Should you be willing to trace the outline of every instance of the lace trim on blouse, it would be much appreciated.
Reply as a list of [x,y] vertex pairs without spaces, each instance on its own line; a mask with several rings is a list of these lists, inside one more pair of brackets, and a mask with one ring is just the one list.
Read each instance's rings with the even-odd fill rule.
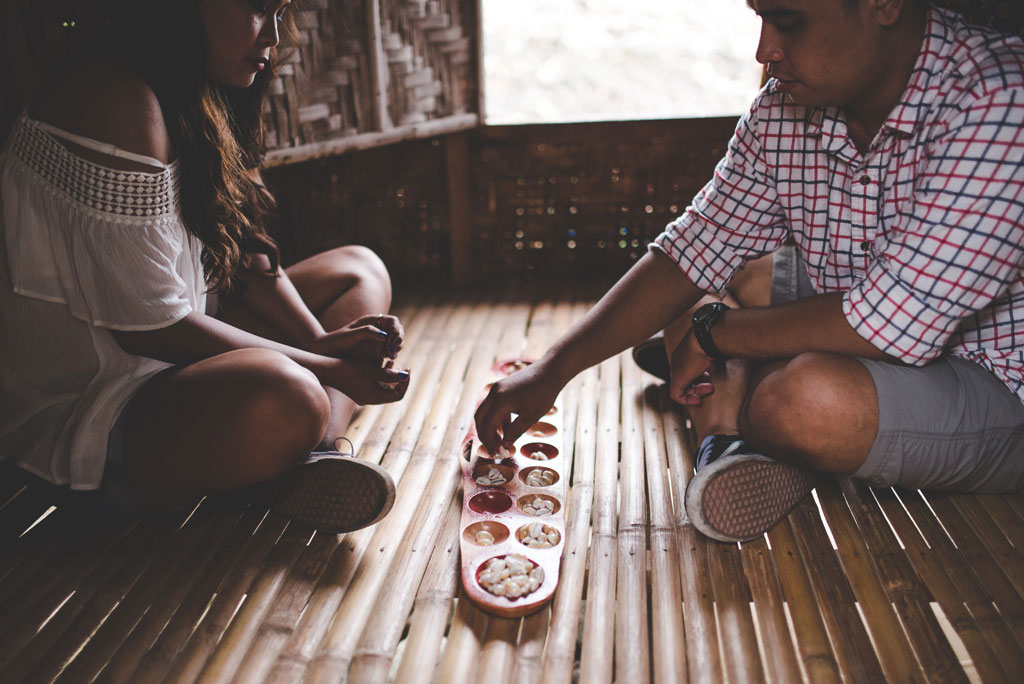
[[[58,135],[72,141],[108,154],[114,149],[124,153],[115,155],[127,158],[129,153],[105,144],[106,149],[98,149],[97,141],[64,132],[23,115],[11,135],[12,150],[15,156],[52,187],[65,194],[85,209],[130,219],[134,222],[167,219],[177,219],[176,212],[179,201],[177,189],[178,166],[176,161],[155,172],[137,172],[112,169],[77,156],[55,139]],[[146,163],[160,163],[156,160],[147,157],[134,160]]]

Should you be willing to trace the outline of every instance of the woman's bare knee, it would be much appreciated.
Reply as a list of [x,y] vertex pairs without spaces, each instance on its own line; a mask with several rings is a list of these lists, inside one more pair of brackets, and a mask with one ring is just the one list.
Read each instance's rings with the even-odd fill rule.
[[367,247],[356,245],[350,245],[333,249],[326,254],[333,257],[334,267],[339,274],[343,274],[354,279],[355,284],[375,293],[380,293],[385,299],[387,305],[384,309],[390,308],[392,293],[390,275],[384,263],[376,253]]
[[287,471],[319,443],[330,417],[330,402],[326,392],[313,374],[278,352],[262,349],[246,349],[229,352],[161,375],[146,385],[128,407],[124,440],[125,468],[138,501],[147,501],[157,509],[171,508],[194,497],[245,486],[270,479]]
[[281,466],[284,471],[299,457],[303,456],[317,444],[322,436],[330,416],[330,401],[327,393],[313,373],[277,352],[254,349],[243,361],[250,365],[249,371],[252,375],[253,390],[239,408],[238,417],[241,422],[251,422],[245,419],[250,418],[263,443],[277,447],[274,451],[283,454]]

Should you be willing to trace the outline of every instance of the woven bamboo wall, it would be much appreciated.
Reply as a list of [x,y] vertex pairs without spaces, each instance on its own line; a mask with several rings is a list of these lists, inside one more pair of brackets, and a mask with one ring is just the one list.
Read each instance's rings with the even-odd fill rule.
[[[478,110],[477,46],[478,0],[304,0],[292,15],[297,46],[284,54],[263,111],[271,164],[319,155],[321,151],[337,151],[343,138],[408,128],[414,138],[413,125],[442,121],[458,115],[473,114]],[[473,118],[455,128],[477,125],[479,119]],[[299,156],[284,154],[291,148],[303,148]]]
[[396,281],[409,283],[440,282],[447,278],[449,242],[447,186],[443,171],[445,167],[444,147],[436,139],[414,141],[268,170],[263,176],[277,196],[281,212],[281,225],[276,235],[287,263],[329,248],[346,244],[365,244],[383,257]]
[[[541,278],[567,278],[605,274],[611,279],[628,269],[669,221],[680,213],[711,175],[736,122],[727,118],[497,127],[487,127],[469,133],[469,177],[471,280],[532,273]],[[280,236],[286,259],[297,259],[336,245],[355,242],[369,246],[382,255],[399,284],[446,281],[450,270],[450,210],[443,139],[413,142],[270,170],[265,174],[283,210]]]

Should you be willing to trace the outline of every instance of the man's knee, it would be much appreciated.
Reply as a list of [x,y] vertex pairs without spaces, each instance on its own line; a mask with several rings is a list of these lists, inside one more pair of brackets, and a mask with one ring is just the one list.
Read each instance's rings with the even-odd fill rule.
[[870,376],[860,363],[853,358],[827,353],[807,353],[790,360],[767,372],[752,384],[739,416],[740,431],[749,442],[767,454],[814,470],[842,473],[853,472],[866,454],[877,426],[877,402]]

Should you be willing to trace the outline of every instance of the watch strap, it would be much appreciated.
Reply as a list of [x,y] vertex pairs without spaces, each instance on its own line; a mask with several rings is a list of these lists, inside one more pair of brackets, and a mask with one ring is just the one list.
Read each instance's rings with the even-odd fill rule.
[[695,312],[692,318],[692,329],[695,337],[701,348],[708,357],[715,361],[728,361],[731,357],[721,352],[714,342],[711,332],[712,327],[720,321],[729,307],[721,302],[712,302],[701,307]]

